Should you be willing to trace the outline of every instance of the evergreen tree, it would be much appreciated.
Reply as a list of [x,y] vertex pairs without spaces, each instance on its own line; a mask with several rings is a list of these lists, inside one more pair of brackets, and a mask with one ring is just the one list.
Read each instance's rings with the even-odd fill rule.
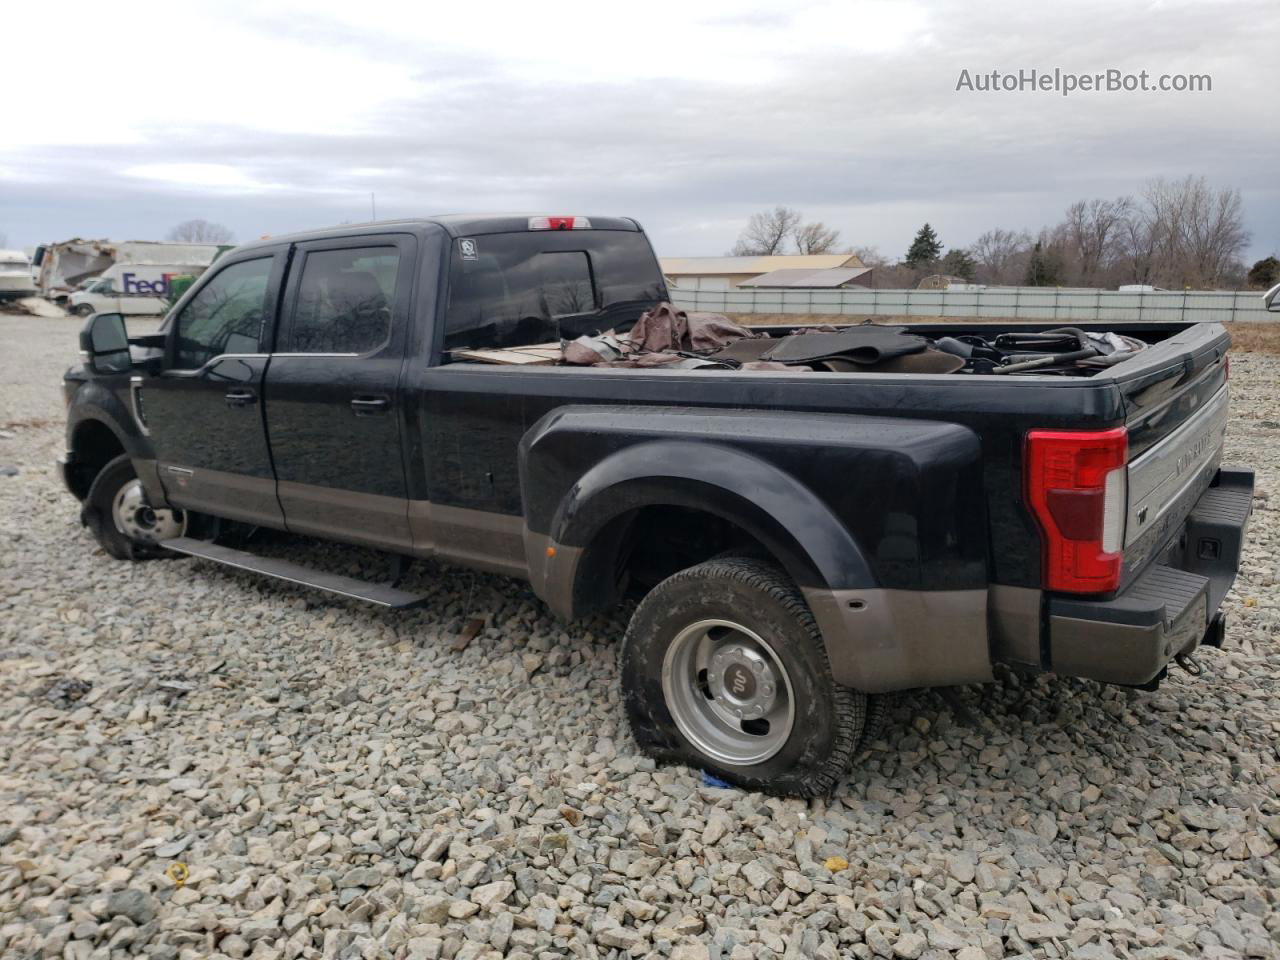
[[1274,256],[1270,256],[1254,263],[1248,272],[1247,279],[1249,284],[1254,287],[1268,289],[1280,281],[1280,261]]
[[937,262],[941,255],[943,246],[938,239],[937,234],[927,221],[917,233],[904,260],[905,264],[913,268],[927,266]]
[[973,282],[976,276],[976,262],[971,254],[964,248],[955,248],[947,253],[942,259],[941,264],[943,272],[948,275],[958,277]]
[[1041,242],[1036,242],[1033,247],[1028,261],[1025,281],[1028,286],[1056,286],[1059,282],[1059,264],[1056,258],[1046,255]]

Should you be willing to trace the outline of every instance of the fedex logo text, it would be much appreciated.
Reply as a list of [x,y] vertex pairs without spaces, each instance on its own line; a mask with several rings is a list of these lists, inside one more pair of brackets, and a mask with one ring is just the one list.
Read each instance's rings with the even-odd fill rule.
[[122,276],[122,293],[129,294],[164,296],[168,293],[170,279],[176,274],[170,273],[163,274],[160,280],[151,281],[140,279],[133,273],[125,272]]

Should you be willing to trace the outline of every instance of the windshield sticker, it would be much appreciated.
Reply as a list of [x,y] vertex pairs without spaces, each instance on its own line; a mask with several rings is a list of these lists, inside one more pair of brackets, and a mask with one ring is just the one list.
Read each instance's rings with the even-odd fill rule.
[[473,239],[461,239],[459,242],[462,260],[478,260],[478,249],[477,242]]

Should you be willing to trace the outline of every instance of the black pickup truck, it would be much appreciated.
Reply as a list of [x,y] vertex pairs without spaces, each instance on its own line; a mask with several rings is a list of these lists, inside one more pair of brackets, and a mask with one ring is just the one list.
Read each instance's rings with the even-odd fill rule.
[[[1043,362],[963,361],[965,370],[682,363],[664,367],[482,362],[463,348],[511,348],[626,330],[668,298],[667,285],[642,228],[627,218],[448,216],[338,228],[252,243],[225,254],[175,306],[158,333],[129,339],[118,314],[92,317],[81,336],[82,364],[66,373],[67,451],[59,469],[103,548],[122,560],[185,553],[396,607],[419,602],[395,583],[367,583],[255,555],[231,530],[262,527],[382,549],[395,559],[429,557],[524,579],[557,615],[570,619],[639,597],[621,649],[621,691],[637,743],[656,757],[689,763],[742,786],[799,795],[829,792],[851,765],[887,691],[989,681],[995,664],[1151,688],[1172,663],[1224,640],[1220,605],[1236,574],[1252,499],[1253,473],[1220,464],[1228,415],[1228,333],[1218,324],[1077,325],[1070,336],[1140,347],[1098,364],[1046,370]],[[989,354],[991,326],[912,325],[912,336]],[[1052,324],[1002,324],[1006,336],[1036,341]],[[754,330],[792,343],[808,334],[778,326]]]

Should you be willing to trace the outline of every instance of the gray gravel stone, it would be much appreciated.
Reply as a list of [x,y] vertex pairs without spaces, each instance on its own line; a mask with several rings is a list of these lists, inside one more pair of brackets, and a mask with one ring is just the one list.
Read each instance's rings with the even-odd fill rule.
[[106,905],[106,914],[111,917],[126,917],[135,924],[140,926],[148,923],[156,916],[157,906],[155,898],[145,891],[134,889],[128,889],[109,894]]

